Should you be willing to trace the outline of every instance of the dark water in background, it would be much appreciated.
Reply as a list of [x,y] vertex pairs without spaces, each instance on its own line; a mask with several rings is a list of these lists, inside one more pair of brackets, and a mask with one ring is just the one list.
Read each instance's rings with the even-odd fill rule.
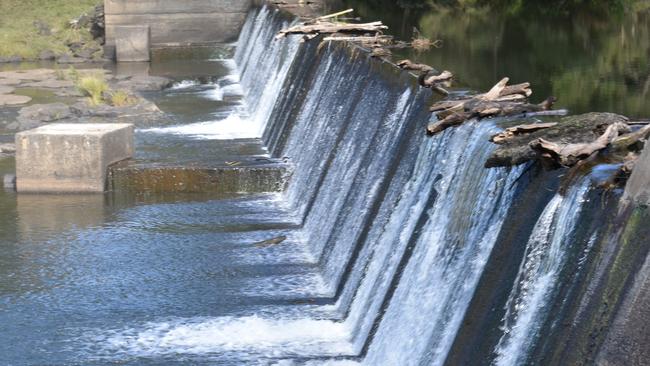
[[442,40],[442,47],[421,53],[412,50],[394,51],[394,60],[399,60],[402,56],[428,64],[439,70],[451,70],[458,79],[457,86],[478,90],[487,90],[504,76],[510,77],[511,83],[532,82],[533,101],[540,101],[551,95],[558,97],[558,108],[568,108],[572,114],[594,111],[609,111],[637,118],[650,118],[650,104],[646,103],[650,86],[650,4],[642,2],[626,12],[607,16],[583,14],[559,17],[549,17],[530,13],[511,15],[486,9],[416,8],[399,5],[400,1],[381,1],[347,0],[331,7],[351,7],[365,20],[381,20],[390,27],[387,33],[409,41],[416,26],[426,38]]

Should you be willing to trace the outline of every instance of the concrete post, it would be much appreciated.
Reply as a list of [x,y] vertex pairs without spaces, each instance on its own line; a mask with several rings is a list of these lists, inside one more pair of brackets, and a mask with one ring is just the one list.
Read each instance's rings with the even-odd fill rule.
[[134,150],[134,127],[130,124],[52,124],[16,134],[16,188],[18,192],[103,192],[105,189],[108,165],[132,157]]

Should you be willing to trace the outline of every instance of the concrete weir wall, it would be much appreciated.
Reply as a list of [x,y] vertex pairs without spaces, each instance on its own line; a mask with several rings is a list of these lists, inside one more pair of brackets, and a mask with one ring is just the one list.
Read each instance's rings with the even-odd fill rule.
[[114,52],[116,33],[116,27],[123,25],[132,26],[150,26],[151,42],[153,46],[175,46],[205,44],[231,41],[237,38],[253,0],[105,0],[106,32],[106,44],[108,53]]

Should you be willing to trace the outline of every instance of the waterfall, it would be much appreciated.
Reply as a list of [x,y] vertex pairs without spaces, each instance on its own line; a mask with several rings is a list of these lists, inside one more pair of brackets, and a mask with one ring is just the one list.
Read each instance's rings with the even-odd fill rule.
[[[250,12],[238,40],[234,58],[214,60],[223,63],[230,73],[213,83],[212,88],[204,92],[206,98],[218,101],[223,100],[225,94],[244,97],[239,105],[219,114],[217,119],[175,126],[144,129],[143,132],[148,132],[181,135],[187,135],[201,139],[244,139],[261,138],[274,106],[300,47],[294,36],[289,36],[279,40],[274,39],[277,32],[290,24],[278,11],[268,7],[263,7],[259,11]],[[191,86],[189,82],[181,82],[171,89],[177,90]]]
[[[107,353],[122,357],[170,357],[174,355],[229,364],[268,364],[297,361],[310,364],[337,362],[371,365],[442,365],[449,353],[519,188],[524,167],[487,169],[483,166],[494,147],[487,138],[498,130],[490,121],[471,121],[433,137],[426,137],[423,130],[429,120],[430,91],[417,86],[412,77],[387,64],[370,59],[366,53],[344,44],[301,45],[295,37],[274,41],[277,30],[289,24],[279,12],[265,6],[250,13],[239,40],[233,66],[243,90],[251,130],[267,144],[273,156],[285,158],[294,168],[286,192],[263,201],[249,198],[223,203],[204,226],[209,227],[250,220],[256,213],[282,217],[278,226],[234,233],[214,233],[210,240],[221,242],[235,241],[227,253],[233,273],[250,271],[254,275],[224,285],[244,309],[204,317],[161,319],[103,333]],[[530,239],[516,285],[508,301],[496,364],[513,364],[523,360],[543,313],[543,302],[552,289],[553,279],[562,264],[562,255],[588,185],[583,184],[552,200],[541,216]],[[249,243],[281,234],[287,237],[286,242],[267,248],[252,247]]]
[[525,363],[527,352],[539,336],[538,330],[548,313],[547,304],[551,303],[554,290],[558,283],[558,277],[563,266],[569,249],[573,244],[572,235],[584,203],[591,183],[590,179],[583,179],[580,183],[571,187],[566,194],[557,194],[548,204],[538,220],[526,246],[525,254],[506,304],[506,312],[502,322],[503,333],[495,350],[496,356],[495,365],[512,365]]

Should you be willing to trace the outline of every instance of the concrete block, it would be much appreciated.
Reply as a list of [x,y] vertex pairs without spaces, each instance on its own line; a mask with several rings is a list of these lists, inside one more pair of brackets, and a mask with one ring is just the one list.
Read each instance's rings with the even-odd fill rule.
[[133,157],[134,150],[134,127],[130,124],[63,124],[48,125],[16,134],[16,187],[18,192],[101,192],[105,190],[108,166],[119,161]]
[[121,25],[114,28],[115,35],[116,55],[117,62],[146,62],[150,61],[150,50],[151,46],[150,27],[147,25]]

